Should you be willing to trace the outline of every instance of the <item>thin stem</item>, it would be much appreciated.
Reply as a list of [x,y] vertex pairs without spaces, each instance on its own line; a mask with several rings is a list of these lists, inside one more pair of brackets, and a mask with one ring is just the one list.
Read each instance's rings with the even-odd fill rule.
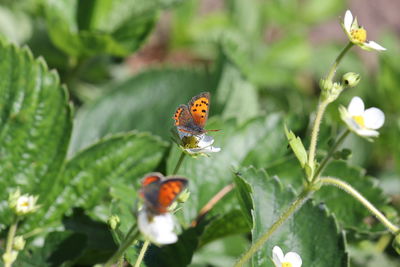
[[135,267],[139,267],[142,261],[147,250],[150,243],[150,241],[146,240],[143,245],[142,247],[139,255],[134,266]]
[[328,80],[332,81],[333,79],[339,64],[344,56],[353,45],[352,41],[351,43],[350,41],[344,48],[341,52],[336,59],[329,72],[326,78],[326,80]]
[[133,242],[133,241],[137,239],[139,235],[139,232],[136,223],[134,223],[128,232],[127,236],[118,249],[114,254],[104,265],[104,267],[108,267],[112,266],[112,264],[118,261],[123,255],[125,251],[125,250],[129,248]]
[[[320,127],[321,122],[326,108],[329,103],[330,102],[324,101],[320,101],[317,109],[317,113],[314,121],[310,144],[309,150],[308,161],[308,165],[313,168],[314,168],[314,161],[317,143],[318,135]],[[310,177],[308,178],[310,179],[314,176]]]
[[343,190],[349,194],[357,200],[363,205],[387,228],[394,234],[395,234],[399,231],[399,227],[393,224],[371,203],[368,200],[349,184],[339,179],[332,177],[324,177],[319,180],[321,181],[323,185],[330,185],[338,187],[338,188]]
[[233,184],[228,184],[228,185],[221,189],[217,194],[213,196],[207,204],[200,210],[198,215],[191,225],[193,227],[195,227],[199,222],[215,205],[227,194],[232,191],[232,189],[236,186]]
[[329,150],[327,154],[321,163],[314,175],[314,179],[316,179],[324,169],[327,164],[336,150],[343,142],[350,132],[350,130],[346,129],[348,130],[343,131],[339,138],[338,138]]
[[253,244],[250,248],[239,260],[234,266],[237,267],[242,266],[251,258],[254,253],[258,251],[261,247],[279,227],[293,214],[303,205],[305,201],[313,191],[307,189],[303,189],[303,190],[299,195],[295,201],[291,203],[291,204],[287,209],[271,227]]
[[175,168],[172,174],[177,174],[186,155],[184,152],[182,152]]
[[[11,256],[13,243],[17,228],[18,223],[18,219],[16,218],[14,221],[14,222],[10,227],[7,238],[6,249],[5,255],[9,255],[8,256],[9,259]],[[12,261],[5,261],[4,264],[5,267],[9,267],[12,265]]]

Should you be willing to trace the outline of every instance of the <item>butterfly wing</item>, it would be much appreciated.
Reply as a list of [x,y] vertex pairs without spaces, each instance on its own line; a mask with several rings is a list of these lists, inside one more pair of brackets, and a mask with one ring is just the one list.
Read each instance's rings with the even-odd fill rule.
[[146,175],[141,181],[142,187],[146,186],[152,183],[159,182],[161,181],[164,176],[160,173],[158,173],[154,172],[156,173],[151,173]]
[[158,193],[161,182],[164,178],[164,176],[160,173],[149,173],[142,179],[141,184],[141,188],[139,192],[139,195],[144,199],[146,206],[150,206],[149,207],[158,205]]
[[202,128],[204,128],[208,118],[209,109],[210,101],[210,93],[208,92],[204,92],[194,97],[193,97],[189,103],[190,113],[193,119],[194,123],[198,126]]
[[158,198],[158,203],[157,212],[162,213],[168,212],[168,208],[173,202],[176,198],[186,187],[188,183],[188,180],[184,178],[174,177],[176,178],[170,178],[163,181],[162,181],[159,189]]
[[175,125],[178,129],[180,131],[195,135],[199,134],[204,132],[204,128],[197,126],[192,115],[189,110],[189,106],[181,104],[177,109],[174,115]]

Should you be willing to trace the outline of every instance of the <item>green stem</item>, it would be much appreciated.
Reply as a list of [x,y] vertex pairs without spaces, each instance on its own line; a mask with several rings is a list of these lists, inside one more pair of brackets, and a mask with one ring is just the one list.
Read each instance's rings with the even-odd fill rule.
[[[314,121],[310,144],[309,151],[308,160],[308,164],[313,170],[314,168],[314,161],[319,131],[321,122],[326,108],[329,103],[328,101],[320,101],[317,109],[317,113]],[[308,178],[310,179],[315,175],[311,174],[311,177]]]
[[[6,249],[5,255],[8,255],[10,258],[11,256],[14,239],[16,233],[18,222],[18,218],[16,218],[15,217],[14,222],[10,227],[7,238]],[[4,264],[5,267],[9,267],[12,265],[12,261],[5,261]]]
[[142,247],[139,255],[134,266],[135,267],[139,267],[142,261],[147,250],[150,243],[150,241],[146,240],[143,245]]
[[104,265],[104,267],[108,267],[112,266],[112,264],[118,261],[123,255],[125,251],[125,250],[129,248],[133,242],[135,240],[139,237],[139,233],[140,234],[138,229],[136,223],[134,223],[128,232],[128,233],[125,238],[125,239],[122,243],[118,249],[114,254]]
[[330,185],[335,186],[341,189],[349,194],[357,200],[363,205],[387,228],[394,234],[395,234],[399,231],[399,227],[393,224],[371,203],[368,200],[349,184],[339,179],[332,177],[324,177],[319,180],[321,181],[323,185]]
[[295,201],[291,203],[291,204],[287,209],[271,227],[252,245],[249,249],[239,260],[234,266],[237,267],[242,266],[251,258],[254,253],[258,251],[261,247],[279,227],[294,213],[303,205],[305,201],[313,191],[308,189],[304,189],[299,195]]
[[179,170],[181,166],[186,155],[184,152],[182,152],[175,168],[172,174],[177,174],[177,173]]
[[343,142],[350,132],[350,130],[346,129],[335,142],[329,150],[327,154],[321,163],[314,175],[314,179],[317,179],[320,174],[324,169],[326,165],[329,161],[336,150]]
[[326,80],[332,81],[333,79],[339,64],[344,56],[353,45],[352,41],[351,43],[350,41],[344,48],[341,52],[336,59],[329,72],[326,78]]
[[[314,121],[309,150],[308,159],[308,164],[314,171],[314,162],[317,143],[319,130],[323,115],[327,107],[330,102],[322,97],[318,105],[316,117]],[[329,72],[326,78],[327,81],[332,81],[335,75],[337,69],[340,63],[344,56],[353,45],[350,41],[344,48],[341,52],[336,59]],[[307,179],[312,180],[315,176],[312,172],[311,176]]]

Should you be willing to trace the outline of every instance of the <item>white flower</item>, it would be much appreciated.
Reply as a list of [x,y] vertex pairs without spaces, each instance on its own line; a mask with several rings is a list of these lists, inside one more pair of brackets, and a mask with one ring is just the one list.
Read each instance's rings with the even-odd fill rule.
[[174,220],[171,214],[167,213],[156,215],[152,214],[145,209],[141,209],[138,214],[138,225],[139,229],[144,236],[153,243],[161,245],[166,244],[170,244],[174,243],[179,239],[173,230],[175,225]]
[[372,51],[370,50],[383,51],[387,49],[385,48],[373,41],[367,41],[367,32],[363,27],[359,26],[356,18],[353,18],[353,16],[350,10],[347,10],[345,14],[344,20],[342,24],[342,26],[350,41],[365,50]]
[[274,263],[276,267],[300,267],[302,264],[302,260],[298,253],[292,252],[290,252],[285,255],[283,253],[282,249],[278,246],[274,246],[273,250],[272,251],[272,258]]
[[35,212],[40,206],[36,204],[37,200],[38,200],[38,196],[34,196],[26,194],[25,195],[21,195],[19,189],[17,189],[14,193],[10,194],[9,199],[9,207],[19,216],[25,215],[29,213]]
[[350,130],[363,137],[376,137],[380,134],[376,130],[380,128],[384,123],[385,117],[383,112],[379,109],[375,107],[369,108],[365,110],[363,100],[359,97],[353,97],[347,109],[341,105],[339,108],[342,120],[346,123]]
[[178,131],[179,137],[181,139],[182,145],[185,150],[186,151],[191,154],[204,153],[212,153],[221,151],[221,148],[215,147],[211,145],[214,143],[214,138],[205,134],[195,135],[194,135],[180,131]]

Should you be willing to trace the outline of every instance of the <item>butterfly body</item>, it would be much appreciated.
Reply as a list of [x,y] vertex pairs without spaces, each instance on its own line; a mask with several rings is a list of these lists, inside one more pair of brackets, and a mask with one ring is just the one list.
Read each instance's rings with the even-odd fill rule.
[[186,188],[188,181],[187,179],[180,177],[174,177],[166,178],[160,173],[149,173],[142,181],[142,186],[140,194],[144,201],[146,207],[151,213],[156,214],[162,214],[168,212],[168,208],[174,201],[179,194]]
[[179,131],[187,133],[193,135],[199,135],[203,134],[207,132],[204,128],[208,118],[210,101],[210,95],[207,91],[192,98],[188,105],[181,104],[176,110],[174,115],[175,125]]

